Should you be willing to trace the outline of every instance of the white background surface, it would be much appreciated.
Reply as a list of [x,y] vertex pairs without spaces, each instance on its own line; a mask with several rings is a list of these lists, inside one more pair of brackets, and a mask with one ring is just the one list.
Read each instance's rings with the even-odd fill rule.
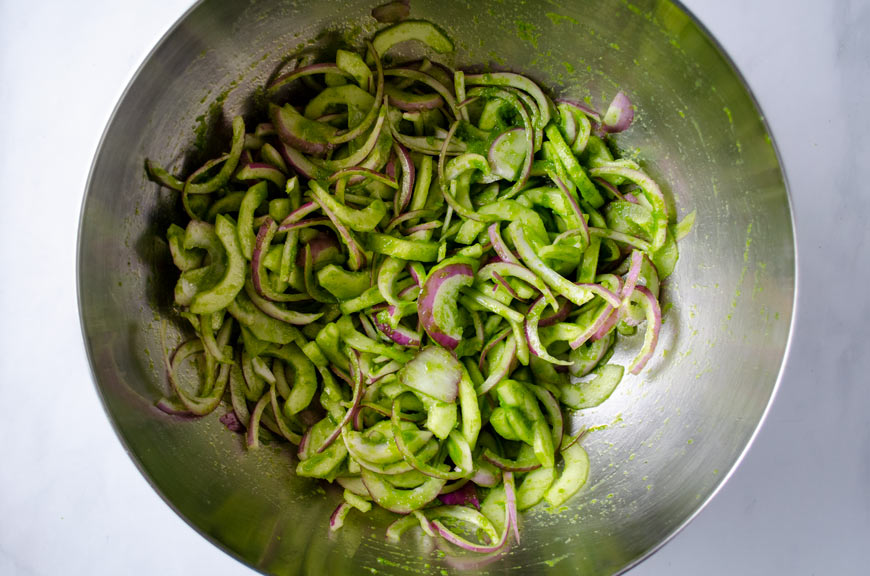
[[[0,0],[0,353],[0,574],[46,575],[67,574],[253,574],[194,532],[159,499],[126,455],[107,421],[90,378],[80,334],[75,293],[75,246],[79,209],[90,163],[113,106],[147,52],[188,6],[188,0],[152,0],[147,2]],[[630,574],[637,575],[867,574],[862,562],[870,542],[870,312],[866,292],[870,274],[870,167],[870,1],[686,0],[689,7],[725,46],[758,97],[784,158],[796,212],[800,275],[800,303],[791,357],[770,416],[743,464],[717,497],[685,531]]]

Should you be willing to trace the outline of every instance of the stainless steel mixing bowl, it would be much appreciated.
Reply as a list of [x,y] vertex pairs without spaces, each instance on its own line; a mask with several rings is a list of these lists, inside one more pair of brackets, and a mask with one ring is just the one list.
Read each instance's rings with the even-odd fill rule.
[[[640,377],[628,377],[602,407],[574,415],[574,426],[607,425],[585,441],[593,463],[589,485],[559,514],[537,509],[522,518],[522,544],[480,570],[495,574],[522,567],[525,573],[608,574],[625,570],[657,548],[692,518],[732,472],[757,430],[771,400],[788,346],[795,294],[795,249],[788,195],[776,151],[758,107],[736,69],[706,31],[677,4],[667,0],[604,0],[446,2],[413,0],[412,16],[435,20],[459,41],[453,65],[490,64],[528,73],[562,96],[585,98],[601,109],[619,88],[628,92],[637,108],[637,122],[616,140],[620,149],[634,153],[674,200],[680,216],[697,209],[697,227],[681,245],[681,260],[664,293],[668,308],[657,357]],[[255,90],[283,59],[304,49],[328,58],[340,43],[357,44],[375,28],[368,14],[374,0],[262,1],[207,0],[190,9],[150,54],[118,104],[94,161],[82,213],[79,244],[79,296],[84,336],[94,376],[108,414],[134,461],[170,506],[213,543],[259,571],[281,574],[435,573],[452,567],[450,559],[427,553],[425,540],[410,538],[399,546],[384,542],[385,512],[353,517],[334,538],[327,535],[328,516],[341,496],[293,475],[293,454],[281,445],[246,454],[240,439],[218,423],[218,413],[194,422],[167,416],[152,407],[167,385],[162,374],[159,319],[169,315],[175,276],[163,237],[169,222],[180,219],[177,196],[146,181],[142,161],[150,156],[183,173],[209,153],[196,148],[213,135],[227,135],[228,117],[256,111]],[[637,347],[636,341],[620,358],[626,361]]]

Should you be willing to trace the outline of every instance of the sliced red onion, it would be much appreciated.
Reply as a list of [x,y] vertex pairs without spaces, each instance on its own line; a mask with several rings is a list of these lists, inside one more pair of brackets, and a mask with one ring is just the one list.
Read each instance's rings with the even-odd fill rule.
[[495,366],[491,366],[490,372],[486,379],[477,390],[478,396],[483,395],[509,375],[517,358],[517,339],[512,335],[506,342],[506,347],[501,358]]
[[590,242],[590,232],[584,215],[577,201],[571,193],[566,184],[555,174],[550,174],[551,179],[555,182],[557,186],[568,201],[571,206],[576,218],[581,225],[580,230],[584,240],[584,245],[588,246]]
[[276,230],[276,226],[271,217],[267,216],[258,231],[252,256],[251,267],[251,274],[254,287],[257,293],[268,300],[267,292],[263,288],[264,283],[262,278],[263,268],[263,263],[269,244],[266,240],[270,241]]
[[301,152],[282,141],[279,150],[284,158],[295,170],[299,174],[308,179],[315,179],[319,174],[319,169],[307,158]]
[[337,160],[330,160],[324,163],[331,170],[337,170],[357,166],[371,155],[377,144],[384,126],[388,109],[385,102],[380,108],[373,127],[366,140],[358,149],[348,156]]
[[310,451],[310,445],[311,427],[308,427],[302,437],[297,449],[297,456],[302,460]]
[[494,487],[499,483],[502,475],[494,473],[487,462],[486,466],[480,466],[476,464],[474,472],[470,479],[476,485],[484,487]]
[[292,82],[297,79],[318,74],[334,74],[350,78],[350,75],[343,71],[335,63],[319,63],[297,68],[290,72],[280,76],[269,85],[267,89],[268,93],[273,94],[280,88]]
[[[606,180],[602,178],[596,178],[592,179],[595,183],[604,188],[612,195],[617,199],[625,201],[628,195],[624,195],[620,192],[618,188]],[[636,203],[636,197],[633,202]]]
[[264,394],[258,401],[252,413],[246,436],[246,444],[248,449],[256,449],[259,445],[259,431],[262,415],[266,407],[270,403],[270,398],[268,394]]
[[[396,343],[400,345],[415,348],[421,345],[422,338],[420,334],[400,325],[395,328],[391,327],[388,322],[383,322],[380,317],[380,312],[375,318],[375,325],[379,331]],[[386,311],[384,313],[389,314]]]
[[434,212],[428,209],[422,209],[401,213],[391,219],[384,229],[384,233],[388,234],[400,224],[409,220],[433,216]]
[[504,473],[504,479],[506,499],[506,506],[509,520],[508,524],[512,527],[517,544],[520,544],[520,538],[517,513],[517,509],[514,478],[512,472],[508,471]]
[[493,272],[492,275],[498,285],[501,285],[511,296],[513,298],[520,301],[524,301],[516,292],[504,278],[497,272]]
[[565,142],[569,147],[573,147],[577,137],[577,121],[573,111],[570,110],[571,107],[563,103],[557,106],[560,114],[561,123],[560,125]]
[[471,316],[475,331],[475,337],[477,338],[478,342],[483,343],[484,335],[484,326],[479,314],[475,311],[471,310],[469,312]]
[[323,443],[316,451],[317,454],[321,453],[329,447],[338,437],[341,433],[342,429],[350,422],[358,411],[363,394],[363,376],[359,367],[359,353],[355,351],[351,357],[356,363],[356,376],[353,388],[353,395],[351,404],[341,421]]
[[444,266],[428,276],[422,290],[418,303],[418,314],[425,330],[434,341],[451,350],[457,347],[461,338],[461,326],[439,326],[436,316],[436,306],[456,306],[455,300],[459,289],[464,286],[470,286],[473,282],[474,272],[470,265],[463,263],[454,263]]
[[366,265],[366,257],[364,252],[348,228],[338,218],[327,205],[322,205],[318,203],[321,209],[332,222],[342,239],[349,252],[349,265],[352,271],[358,270]]
[[603,133],[617,133],[628,129],[632,122],[634,117],[634,111],[631,102],[624,92],[619,91],[609,106],[599,127]]
[[[289,106],[280,107],[274,104],[270,104],[269,109],[270,116],[281,141],[304,153],[318,156],[322,156],[334,146],[326,140],[330,132],[335,131],[334,127],[324,124],[315,124],[316,121],[306,119],[293,108]],[[312,138],[313,127],[323,127],[323,130],[315,130],[319,133],[316,138]]]
[[507,542],[511,524],[510,513],[506,508],[506,518],[504,531],[500,540],[490,545],[477,544],[473,543],[458,535],[446,527],[438,520],[434,520],[431,524],[433,530],[448,542],[456,546],[471,552],[480,553],[491,553],[501,550]]
[[401,110],[409,112],[415,112],[423,110],[431,110],[436,109],[444,105],[444,99],[438,94],[434,93],[423,96],[409,93],[388,87],[387,92],[390,105]]
[[558,99],[555,103],[565,105],[574,108],[596,122],[601,122],[601,115],[595,110],[589,106],[583,103],[566,99]]
[[552,306],[554,310],[558,309],[557,301],[547,285],[536,275],[521,264],[517,263],[503,262],[489,262],[482,268],[478,272],[476,276],[480,280],[484,280],[495,279],[496,275],[501,276],[510,276],[515,277],[536,288],[543,296],[547,302]]
[[285,225],[282,226],[278,231],[288,231],[296,229],[306,228],[318,226],[324,226],[334,230],[334,226],[329,218],[324,216],[322,217],[317,217],[303,220]]
[[348,502],[344,501],[335,509],[330,518],[329,527],[330,531],[334,532],[340,529],[343,525],[348,514],[352,508]]
[[300,207],[293,211],[283,220],[278,228],[278,232],[283,232],[288,230],[287,226],[300,221],[310,214],[320,209],[319,205],[314,202],[308,202],[301,205]]
[[261,123],[256,126],[254,134],[258,137],[263,138],[270,136],[274,136],[276,133],[273,124],[269,123]]
[[[609,302],[601,311],[599,315],[587,329],[579,336],[569,344],[573,349],[577,349],[588,340],[596,341],[605,337],[613,328],[620,318],[620,307]],[[618,292],[621,294],[622,288],[622,279],[617,277],[619,288]]]
[[391,23],[398,22],[407,18],[410,11],[409,4],[409,0],[398,0],[382,4],[372,9],[371,14],[379,23]]
[[364,332],[371,339],[377,341],[381,339],[379,335],[375,329],[372,323],[365,314],[360,313],[359,316],[360,322]]
[[[246,282],[244,288],[249,297],[254,305],[265,314],[273,318],[292,325],[303,326],[307,325],[323,316],[323,312],[311,313],[306,313],[282,308],[265,298],[261,297],[251,283]],[[295,297],[295,301],[309,300],[311,298],[306,294],[288,294],[286,300],[291,301],[291,296]]]
[[625,280],[625,284],[622,289],[621,294],[623,302],[623,306],[627,305],[629,299],[637,284],[643,260],[643,253],[634,249],[631,256],[631,263]]
[[545,317],[543,317],[539,320],[538,327],[544,327],[553,325],[565,320],[569,314],[573,307],[572,303],[564,298],[557,312]]
[[411,199],[414,190],[415,178],[415,167],[413,162],[407,149],[397,142],[393,142],[393,147],[395,151],[402,169],[402,174],[401,187],[395,197],[395,214],[400,214],[406,209]]
[[508,248],[503,239],[500,232],[500,222],[494,222],[489,226],[488,231],[489,236],[493,248],[502,261],[520,265],[519,261]]
[[[395,174],[382,174],[372,169],[357,166],[342,169],[332,174],[328,180],[328,184],[332,185],[343,178],[362,177],[362,180],[371,179],[386,185],[394,189],[398,189],[399,185],[395,179]],[[389,171],[389,163],[388,165],[388,173]]]
[[243,425],[239,420],[234,411],[229,411],[221,416],[219,420],[226,428],[232,432],[237,433],[243,433],[245,429]]
[[392,152],[389,157],[388,161],[385,168],[385,174],[390,178],[395,181],[397,181],[396,174],[396,156],[395,152]]
[[[312,259],[312,263],[317,266],[329,252],[340,252],[340,245],[336,237],[332,232],[324,231],[320,231],[306,244],[310,247]],[[296,265],[300,268],[304,266],[305,255],[300,251],[297,255],[297,260]]]
[[438,93],[450,109],[454,118],[458,117],[458,110],[455,98],[452,92],[441,82],[432,76],[428,74],[412,68],[400,67],[396,68],[383,70],[384,76],[395,76],[405,78],[427,85]]
[[619,319],[619,310],[608,304],[601,309],[599,314],[591,324],[577,337],[573,341],[569,342],[569,346],[573,349],[577,349],[589,340],[595,341],[604,337],[613,327]]
[[479,510],[480,505],[475,484],[471,482],[466,482],[462,487],[457,490],[446,494],[442,494],[438,497],[441,502],[446,505],[454,505],[461,506],[470,505]]
[[410,235],[419,232],[423,231],[432,230],[439,227],[442,223],[439,221],[432,221],[420,224],[410,227],[404,231],[404,235]]
[[418,287],[422,288],[423,284],[425,280],[425,269],[421,266],[416,266],[412,262],[408,267],[409,273]]
[[335,126],[340,126],[346,122],[348,116],[347,113],[330,113],[322,115],[316,118],[316,121],[321,123],[328,124]]
[[632,362],[628,368],[631,373],[636,375],[640,373],[654,353],[662,323],[661,310],[658,301],[650,291],[644,286],[637,286],[632,293],[632,301],[637,301],[643,304],[646,312],[647,326],[643,345],[639,354]]
[[524,329],[529,349],[534,355],[554,365],[569,366],[573,362],[561,360],[550,355],[540,340],[538,329],[538,325],[540,317],[547,304],[544,298],[541,297],[532,304],[527,313],[525,318]]
[[501,457],[496,454],[487,448],[482,455],[484,459],[505,472],[528,472],[540,468],[541,464],[536,460],[521,461],[516,461]]
[[571,438],[568,442],[564,442],[560,450],[561,452],[566,450],[576,443],[581,441],[589,433],[590,429],[588,428],[583,428],[580,432]]

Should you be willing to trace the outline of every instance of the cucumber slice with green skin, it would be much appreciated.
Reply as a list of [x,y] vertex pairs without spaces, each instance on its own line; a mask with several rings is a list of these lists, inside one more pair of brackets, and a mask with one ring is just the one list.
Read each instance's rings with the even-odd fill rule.
[[342,338],[348,346],[361,352],[366,352],[378,355],[382,355],[402,363],[410,362],[413,357],[410,353],[402,351],[396,347],[383,344],[372,339],[358,332],[353,326],[353,322],[349,316],[343,316],[337,323]]
[[410,260],[422,262],[436,262],[438,259],[439,244],[434,242],[408,240],[384,234],[376,233],[369,234],[369,247],[373,252],[390,256],[406,260]]
[[454,43],[442,30],[433,23],[423,20],[406,20],[381,30],[375,35],[372,44],[378,55],[383,56],[392,46],[405,41],[414,40],[422,42],[430,47],[438,53],[448,53],[454,51]]
[[[363,460],[368,463],[384,465],[401,461],[403,457],[392,437],[388,421],[384,421],[387,425],[382,433],[372,433],[371,429],[365,433],[348,430],[343,433],[344,443],[355,458]],[[411,423],[404,423],[402,432],[405,443],[409,450],[413,452],[419,451],[433,436],[432,432],[417,430]]]
[[251,260],[256,240],[256,235],[254,231],[254,211],[266,200],[268,193],[268,188],[266,182],[260,182],[250,187],[246,193],[242,201],[239,209],[238,232],[238,237],[242,252],[247,260]]
[[612,393],[621,380],[624,374],[624,367],[612,364],[608,364],[593,370],[594,378],[590,381],[560,386],[562,403],[576,410],[595,407],[604,402]]
[[[303,477],[322,478],[326,479],[330,478],[339,470],[342,463],[349,453],[342,442],[334,442],[320,453],[314,453],[314,449],[310,450],[311,455],[300,461],[296,469],[296,474]],[[333,425],[329,418],[324,418],[311,429],[308,440],[305,445],[312,448],[322,445],[323,440],[332,432]]]
[[220,311],[228,306],[236,297],[244,286],[245,276],[245,260],[239,244],[236,232],[236,227],[226,216],[218,215],[216,219],[215,232],[225,251],[227,264],[223,275],[213,287],[197,292],[190,305],[190,312],[197,314],[208,314]]
[[[482,426],[482,422],[479,403],[476,393],[474,384],[468,372],[463,368],[458,391],[462,422],[461,425],[462,434],[472,450],[475,448],[478,436]],[[476,368],[475,364],[471,364],[472,368]]]
[[368,232],[374,229],[387,214],[386,204],[381,199],[376,199],[362,210],[358,210],[350,208],[341,203],[319,185],[316,181],[311,181],[311,193],[321,206],[324,206],[334,213],[336,217],[351,229],[360,232]]
[[362,480],[374,501],[383,508],[401,514],[408,514],[421,508],[436,498],[447,481],[435,478],[429,478],[421,485],[413,489],[408,490],[396,488],[388,482],[387,477],[364,469],[361,472]]
[[279,359],[292,367],[294,378],[294,383],[285,405],[285,409],[290,415],[296,414],[308,407],[316,394],[317,386],[317,379],[314,365],[295,343],[291,343],[279,348],[271,347],[262,354]]
[[441,402],[450,403],[455,401],[459,392],[459,386],[463,373],[462,366],[454,356],[444,349],[436,346],[430,346],[421,351],[407,364],[398,372],[399,380],[410,389]]
[[371,71],[364,61],[358,54],[340,49],[336,54],[336,64],[339,69],[351,75],[362,90],[369,90],[372,75]]
[[499,407],[494,410],[490,416],[489,423],[500,436],[508,440],[515,441],[520,441],[519,436],[514,431],[507,418],[507,411],[503,408]]
[[349,369],[349,361],[346,355],[342,352],[341,343],[341,334],[338,326],[334,323],[330,323],[323,327],[318,333],[315,338],[317,344],[330,363],[338,367],[346,373]]
[[242,116],[235,116],[232,121],[233,135],[231,150],[219,172],[216,175],[204,182],[193,182],[190,178],[184,185],[184,189],[185,195],[195,195],[212,193],[226,185],[238,165],[244,147],[245,133],[245,125]]
[[517,179],[525,159],[526,153],[526,138],[523,128],[514,128],[506,131],[497,137],[493,142],[489,150],[488,157],[492,172],[497,175],[507,180],[513,181]]
[[244,291],[240,291],[232,302],[226,306],[229,313],[238,321],[240,325],[249,330],[258,340],[279,344],[287,344],[296,340],[302,336],[297,329],[290,325],[265,314],[256,307]]
[[357,476],[344,476],[336,478],[336,482],[345,489],[345,490],[362,497],[368,498],[370,496],[361,478]]
[[458,422],[458,412],[456,404],[441,402],[430,398],[424,395],[417,396],[422,402],[427,415],[426,428],[432,432],[439,440],[443,440],[447,438]]
[[545,499],[552,506],[559,506],[563,504],[586,484],[589,472],[589,458],[587,452],[576,442],[561,452],[564,460],[564,468],[559,477],[546,492]]
[[374,103],[374,97],[365,90],[353,84],[340,85],[326,88],[308,102],[304,110],[303,115],[310,120],[314,120],[324,115],[328,112],[343,108],[353,108],[363,112],[368,111]]
[[349,271],[333,264],[329,264],[317,272],[317,276],[318,282],[322,288],[329,292],[339,300],[349,300],[357,297],[370,288],[371,281],[369,272],[365,271]]
[[184,246],[184,241],[186,234],[185,229],[173,223],[167,231],[167,240],[173,261],[177,268],[183,272],[195,269],[201,266],[204,255],[201,250],[195,249],[188,250]]
[[604,199],[589,177],[580,165],[577,159],[562,137],[558,127],[554,124],[551,124],[545,128],[545,133],[549,141],[551,142],[560,162],[564,167],[570,179],[577,187],[586,202],[595,208],[601,207],[604,203]]
[[541,467],[528,473],[519,487],[517,491],[517,507],[518,511],[523,511],[533,507],[541,501],[555,480],[556,472],[554,468]]
[[185,230],[182,248],[188,252],[197,249],[206,250],[208,265],[182,272],[175,288],[175,301],[180,306],[189,306],[198,292],[204,289],[215,285],[224,274],[227,262],[226,254],[220,240],[217,236],[213,225],[200,221],[190,221]]

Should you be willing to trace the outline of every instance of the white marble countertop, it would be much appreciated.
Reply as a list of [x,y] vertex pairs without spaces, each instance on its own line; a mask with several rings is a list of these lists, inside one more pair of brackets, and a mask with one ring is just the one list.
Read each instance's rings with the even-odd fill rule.
[[[80,204],[92,156],[116,100],[149,49],[189,4],[189,0],[155,0],[147,2],[33,0],[29,2],[0,2],[0,105],[3,140],[0,158],[0,269],[4,280],[0,284],[0,397],[3,401],[0,463],[0,574],[46,575],[65,574],[253,574],[190,529],[152,490],[127,455],[110,427],[90,379],[81,341],[75,296],[75,243]],[[718,38],[743,72],[761,104],[782,152],[793,194],[799,249],[800,302],[791,356],[772,411],[748,456],[724,489],[691,525],[631,575],[867,574],[860,566],[870,538],[870,351],[870,308],[863,293],[870,280],[870,189],[870,114],[870,3],[865,0],[812,1],[806,0],[686,0],[686,4]]]

